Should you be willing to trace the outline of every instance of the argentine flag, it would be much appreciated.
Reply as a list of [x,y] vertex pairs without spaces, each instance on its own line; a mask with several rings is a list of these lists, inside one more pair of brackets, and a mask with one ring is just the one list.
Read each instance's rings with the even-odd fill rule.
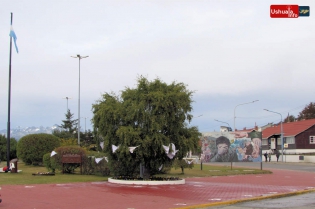
[[17,38],[12,26],[11,24],[10,32],[9,36],[12,38],[13,38],[16,50],[17,54],[18,52],[18,48],[16,44],[16,42]]

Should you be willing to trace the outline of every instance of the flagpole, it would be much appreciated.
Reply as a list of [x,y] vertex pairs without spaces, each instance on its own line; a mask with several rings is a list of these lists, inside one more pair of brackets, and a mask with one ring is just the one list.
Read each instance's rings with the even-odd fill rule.
[[[9,65],[9,75],[8,92],[8,114],[7,131],[7,166],[9,169],[10,165],[10,112],[11,94],[11,66],[12,48],[12,38],[10,35],[10,48]],[[13,17],[13,13],[11,13],[11,25],[12,27]]]

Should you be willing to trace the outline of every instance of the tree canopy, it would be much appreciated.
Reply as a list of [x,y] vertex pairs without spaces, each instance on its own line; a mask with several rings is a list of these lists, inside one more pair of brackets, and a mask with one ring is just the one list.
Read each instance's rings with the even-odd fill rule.
[[70,133],[73,133],[76,129],[78,123],[78,119],[74,119],[74,120],[72,119],[74,114],[68,109],[66,115],[65,113],[66,119],[61,121],[64,123],[59,126],[59,127],[65,130]]
[[312,119],[315,118],[315,103],[311,102],[309,103],[311,104],[306,105],[304,109],[300,112],[297,118],[298,118],[298,120],[308,119]]
[[[173,82],[169,85],[158,79],[150,81],[143,77],[138,78],[136,88],[132,88],[126,87],[119,96],[114,93],[107,93],[103,94],[101,99],[92,107],[94,115],[92,120],[96,133],[104,142],[104,150],[109,156],[110,163],[115,175],[136,175],[139,170],[140,163],[145,166],[146,170],[152,175],[158,172],[161,165],[170,164],[175,158],[182,159],[189,150],[193,150],[197,148],[200,134],[197,128],[187,126],[193,117],[190,113],[192,110],[192,98],[193,92],[188,90],[184,84]],[[173,143],[178,151],[173,159],[168,158],[162,145],[169,145]],[[129,147],[137,147],[133,153],[129,152]],[[120,147],[113,153],[112,145]],[[169,152],[173,152],[172,147]]]
[[[7,139],[5,135],[0,135],[0,161],[3,160],[7,160]],[[10,160],[17,157],[16,150],[17,142],[15,138],[10,138]]]
[[283,122],[287,123],[288,122],[294,122],[296,119],[296,117],[292,115],[288,115],[284,120]]
[[57,126],[61,129],[55,129],[52,134],[60,138],[66,139],[73,138],[77,136],[77,133],[75,133],[78,122],[78,119],[72,119],[74,114],[68,109],[66,114],[65,115],[66,119],[64,120],[62,120],[62,124],[59,126]]

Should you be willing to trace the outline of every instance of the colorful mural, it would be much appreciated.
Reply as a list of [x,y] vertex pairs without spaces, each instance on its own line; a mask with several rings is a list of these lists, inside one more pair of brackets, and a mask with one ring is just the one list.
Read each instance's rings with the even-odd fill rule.
[[251,131],[253,132],[211,132],[204,134],[201,140],[202,145],[202,149],[201,160],[204,162],[262,162],[261,153],[261,146],[262,136],[261,132]]

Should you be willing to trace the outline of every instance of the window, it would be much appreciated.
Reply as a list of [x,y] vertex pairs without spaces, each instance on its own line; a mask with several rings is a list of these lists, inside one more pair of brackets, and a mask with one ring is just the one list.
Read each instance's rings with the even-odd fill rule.
[[268,145],[268,139],[262,139],[262,145]]
[[286,137],[284,140],[285,143],[290,144],[295,144],[295,137]]
[[277,145],[281,145],[281,138],[277,138]]
[[310,136],[310,144],[315,144],[315,136]]

